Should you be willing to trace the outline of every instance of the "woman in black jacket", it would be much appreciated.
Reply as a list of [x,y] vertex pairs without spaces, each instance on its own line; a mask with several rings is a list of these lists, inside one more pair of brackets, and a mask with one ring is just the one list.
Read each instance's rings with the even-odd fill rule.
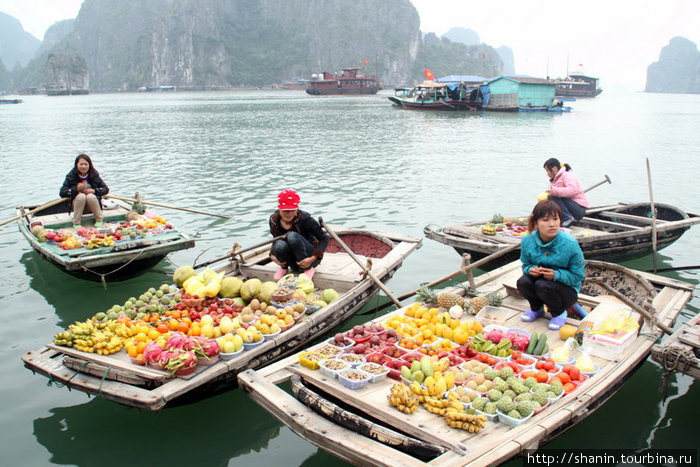
[[86,204],[95,217],[95,227],[99,227],[103,225],[103,213],[101,207],[101,197],[109,192],[109,189],[100,176],[98,171],[94,167],[89,155],[83,153],[78,155],[75,160],[73,169],[67,174],[60,190],[60,197],[70,197],[73,214],[73,227],[77,229],[80,225],[82,216]]
[[270,233],[275,237],[287,234],[284,239],[274,241],[271,248],[270,257],[280,268],[273,277],[278,280],[289,272],[302,272],[311,278],[322,258],[329,241],[328,237],[319,224],[309,213],[298,209],[300,200],[299,195],[293,190],[285,190],[278,194],[278,210],[269,217]]

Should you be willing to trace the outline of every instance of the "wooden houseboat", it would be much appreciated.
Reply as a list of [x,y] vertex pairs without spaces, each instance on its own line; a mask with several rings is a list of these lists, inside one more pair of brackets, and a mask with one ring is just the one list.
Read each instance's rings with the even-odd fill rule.
[[596,97],[603,91],[599,86],[599,79],[580,74],[571,74],[564,79],[556,81],[556,97],[572,97],[576,98],[581,97]]
[[[620,203],[613,205],[602,206],[587,209],[586,214],[581,220],[574,223],[566,230],[577,239],[586,258],[591,259],[627,259],[652,253],[652,232],[656,231],[657,249],[661,249],[673,243],[687,230],[693,225],[700,223],[700,215],[685,212],[673,206],[655,203],[656,213],[656,226],[652,227],[650,203],[641,203],[627,204]],[[485,233],[483,228],[488,222],[473,222],[443,227],[428,225],[423,229],[426,237],[453,247],[459,254],[468,253],[476,260],[520,243],[520,236],[524,233],[522,225],[526,225],[527,217],[505,219],[511,226],[505,224],[495,228],[494,232]],[[519,258],[519,247],[490,265],[495,266]]]
[[345,95],[368,94],[376,94],[381,87],[379,82],[375,76],[370,76],[359,73],[364,69],[361,67],[353,67],[349,68],[343,68],[341,73],[322,72],[318,74],[312,74],[311,80],[307,83],[306,93],[313,95]]
[[[443,466],[479,465],[484,466],[499,465],[532,449],[537,449],[586,418],[610,399],[644,362],[661,331],[658,326],[670,326],[692,295],[693,285],[659,276],[636,272],[609,263],[589,262],[579,303],[590,310],[587,320],[622,312],[635,323],[643,313],[653,317],[653,323],[645,319],[638,331],[631,332],[610,347],[587,347],[587,333],[583,337],[583,346],[595,363],[592,371],[570,384],[564,392],[547,396],[544,406],[520,417],[485,414],[470,410],[471,402],[454,408],[454,399],[440,399],[441,395],[423,398],[423,405],[414,399],[410,401],[413,410],[398,411],[407,400],[394,395],[416,390],[427,393],[430,387],[406,380],[399,374],[398,379],[355,376],[367,385],[348,383],[341,373],[328,372],[330,357],[323,357],[319,363],[326,371],[313,370],[304,352],[258,370],[249,370],[239,374],[239,383],[251,398],[300,436],[331,454],[354,464],[388,466],[438,465]],[[548,331],[546,318],[525,324],[519,317],[528,304],[518,293],[514,283],[522,273],[520,263],[516,261],[475,279],[476,291],[482,293],[498,291],[505,296],[502,305],[489,311],[491,319],[513,332],[544,334],[552,348],[563,343],[557,331]],[[480,425],[472,431],[467,431],[467,424],[448,425],[452,418],[427,411],[450,403],[453,416],[470,417],[470,426]],[[410,305],[373,321],[391,328],[390,319],[408,319]],[[563,371],[563,364],[556,364],[544,373],[544,379],[550,381]],[[511,366],[507,358],[486,358],[496,368]],[[405,353],[388,364],[393,368],[409,363]],[[461,368],[470,363],[450,358],[450,368]],[[513,382],[526,369],[515,365]],[[541,357],[533,356],[525,361],[546,363]],[[584,324],[569,317],[568,324],[576,326]],[[291,394],[280,386],[291,382]],[[306,350],[318,351],[325,342]],[[464,288],[453,288],[453,293],[464,293]],[[575,358],[567,369],[580,364]],[[474,316],[460,318],[460,325]]]
[[484,103],[484,110],[509,111],[553,111],[564,112],[571,111],[570,107],[564,106],[562,101],[555,98],[555,82],[550,80],[525,76],[501,76],[488,81],[488,85],[490,92],[488,99]]
[[[387,281],[403,263],[407,256],[421,246],[420,238],[369,230],[351,229],[333,229],[343,244],[332,238],[313,277],[314,286],[320,289],[333,288],[340,296],[326,306],[310,314],[303,315],[289,328],[254,345],[248,346],[230,359],[221,359],[207,366],[198,366],[194,373],[180,377],[163,370],[134,364],[123,349],[110,355],[99,355],[53,344],[26,353],[22,358],[27,368],[63,385],[128,406],[156,411],[184,394],[206,397],[207,391],[202,388],[223,383],[236,383],[236,375],[245,369],[261,367],[295,352],[353,315],[379,290],[381,281]],[[225,257],[228,261],[216,271],[226,276],[244,279],[257,278],[263,281],[271,281],[278,268],[269,258],[269,246],[261,249],[257,245],[246,250],[240,250]],[[200,314],[208,314],[205,308]],[[244,256],[251,249],[255,250]]]

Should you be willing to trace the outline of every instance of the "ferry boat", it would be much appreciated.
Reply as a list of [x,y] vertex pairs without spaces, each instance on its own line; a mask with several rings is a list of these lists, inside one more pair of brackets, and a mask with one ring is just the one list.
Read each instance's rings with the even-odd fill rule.
[[595,97],[601,93],[603,90],[599,87],[598,78],[591,77],[580,74],[573,74],[568,76],[563,80],[557,80],[555,97]]
[[313,74],[306,88],[306,93],[312,95],[343,95],[366,94],[376,94],[381,87],[379,82],[375,76],[370,76],[359,73],[365,68],[359,67],[352,67],[350,68],[343,68],[341,73],[322,72],[317,74]]

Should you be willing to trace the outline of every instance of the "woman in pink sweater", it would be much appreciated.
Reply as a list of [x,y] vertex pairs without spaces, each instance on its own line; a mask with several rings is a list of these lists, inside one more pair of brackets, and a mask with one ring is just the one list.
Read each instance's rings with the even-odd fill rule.
[[553,200],[560,206],[562,213],[562,227],[567,227],[576,220],[580,220],[585,215],[585,211],[589,204],[577,178],[571,172],[571,168],[569,164],[562,164],[555,158],[550,158],[544,164],[544,168],[550,180],[550,188],[547,192],[549,199]]

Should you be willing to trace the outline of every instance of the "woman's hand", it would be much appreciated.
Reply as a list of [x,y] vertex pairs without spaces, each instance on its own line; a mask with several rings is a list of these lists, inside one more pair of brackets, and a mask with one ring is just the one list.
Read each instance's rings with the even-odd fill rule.
[[281,268],[286,268],[286,263],[279,261],[275,256],[271,254],[270,257],[274,263],[275,263]]
[[306,269],[310,268],[313,263],[316,259],[316,257],[315,256],[311,256],[298,261],[297,264],[301,269]]
[[541,276],[548,280],[554,280],[555,271],[553,269],[541,267],[539,269]]
[[95,192],[95,190],[91,188],[90,188],[83,190],[83,193],[86,194],[94,194]]
[[77,184],[76,188],[79,193],[84,192],[87,186],[87,182],[86,181],[82,181]]
[[532,266],[529,271],[529,275],[535,278],[540,277],[541,273],[540,270],[541,268],[537,266]]

